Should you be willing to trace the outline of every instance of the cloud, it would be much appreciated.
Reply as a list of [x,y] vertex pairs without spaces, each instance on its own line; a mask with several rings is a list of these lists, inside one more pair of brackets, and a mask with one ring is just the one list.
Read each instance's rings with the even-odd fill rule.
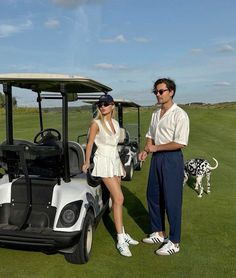
[[227,87],[231,86],[231,83],[226,81],[222,81],[224,82],[218,82],[214,84],[214,86],[221,87]]
[[219,49],[218,51],[221,52],[230,52],[234,51],[234,49],[230,44],[226,44],[224,45],[220,48]]
[[122,70],[127,69],[127,67],[123,65],[115,65],[107,63],[98,63],[100,64],[96,64],[95,66],[97,69],[108,70]]
[[60,22],[58,20],[54,19],[50,19],[45,22],[45,26],[48,28],[54,29],[59,27],[60,26]]
[[200,48],[193,48],[192,50],[191,48],[191,53],[196,54],[203,52],[204,51]]
[[149,43],[150,41],[150,40],[144,37],[137,37],[133,39],[135,40],[134,41],[138,42],[139,43]]
[[53,0],[53,2],[57,5],[68,8],[73,8],[86,4],[99,4],[103,2],[105,0]]
[[27,20],[26,23],[21,24],[19,25],[3,24],[0,25],[0,38],[8,37],[17,33],[19,33],[28,29],[32,26],[32,22],[29,20]]
[[117,35],[117,36],[113,38],[109,38],[100,40],[101,42],[106,43],[122,43],[126,42],[126,40],[123,34],[121,34]]

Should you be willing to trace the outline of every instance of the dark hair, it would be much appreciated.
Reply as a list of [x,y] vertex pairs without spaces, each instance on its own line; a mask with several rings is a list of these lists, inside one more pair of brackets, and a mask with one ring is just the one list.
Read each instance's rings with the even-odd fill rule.
[[173,91],[173,95],[172,98],[174,97],[176,90],[176,85],[174,81],[168,78],[163,78],[156,80],[153,86],[153,93],[155,93],[157,85],[162,84],[160,83],[164,83],[169,91]]

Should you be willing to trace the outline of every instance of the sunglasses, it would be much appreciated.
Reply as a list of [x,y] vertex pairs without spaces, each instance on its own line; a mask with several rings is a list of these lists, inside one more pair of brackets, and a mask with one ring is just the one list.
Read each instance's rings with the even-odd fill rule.
[[107,107],[112,104],[107,102],[106,102],[102,102],[97,104],[98,108],[101,108],[102,106]]
[[156,96],[158,93],[161,95],[165,92],[170,90],[168,89],[161,89],[159,90],[153,90],[153,92]]

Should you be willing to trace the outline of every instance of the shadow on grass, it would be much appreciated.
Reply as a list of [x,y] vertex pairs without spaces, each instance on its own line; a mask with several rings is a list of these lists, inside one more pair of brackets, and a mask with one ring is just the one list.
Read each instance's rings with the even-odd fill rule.
[[[124,206],[126,208],[129,215],[135,222],[144,233],[144,234],[148,234],[150,232],[149,228],[149,216],[147,211],[140,200],[127,188],[122,186],[122,190],[125,197]],[[114,240],[116,241],[116,231],[114,223],[111,217],[108,213],[103,214],[103,219],[104,225]],[[126,223],[125,218],[124,216],[124,224]],[[128,232],[132,234],[132,232],[128,231],[126,232]]]
[[149,220],[149,216],[148,212],[141,201],[126,187],[122,187],[122,188],[125,198],[124,206],[127,210],[128,214],[132,217],[135,222],[144,233],[147,234],[150,232]]

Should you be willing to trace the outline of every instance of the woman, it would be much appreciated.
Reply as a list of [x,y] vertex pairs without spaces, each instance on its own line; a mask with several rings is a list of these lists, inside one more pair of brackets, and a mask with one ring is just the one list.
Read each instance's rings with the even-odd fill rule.
[[131,257],[132,255],[129,249],[129,244],[137,245],[138,241],[132,239],[129,235],[125,233],[123,225],[122,208],[124,199],[121,187],[121,177],[126,175],[119,156],[117,145],[119,140],[120,130],[118,122],[113,119],[115,106],[113,98],[107,94],[101,96],[97,102],[98,112],[96,119],[92,121],[89,134],[88,142],[86,148],[86,155],[85,162],[83,166],[83,171],[85,174],[90,166],[90,160],[93,144],[95,143],[97,147],[93,160],[94,166],[92,173],[93,176],[101,177],[105,185],[108,189],[111,195],[115,226],[117,233],[117,248],[122,256]]

